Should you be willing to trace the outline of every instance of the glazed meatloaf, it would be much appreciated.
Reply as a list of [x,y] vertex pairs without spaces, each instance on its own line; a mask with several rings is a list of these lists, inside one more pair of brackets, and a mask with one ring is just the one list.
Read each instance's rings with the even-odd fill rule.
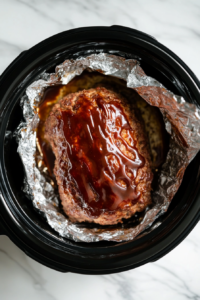
[[148,142],[142,121],[139,116],[132,100],[132,104],[122,97],[115,93],[102,87],[98,87],[94,89],[91,89],[69,94],[54,105],[50,114],[45,123],[45,137],[49,142],[56,157],[54,171],[58,186],[61,201],[64,211],[72,222],[92,222],[103,225],[110,225],[120,223],[125,219],[129,218],[137,212],[144,210],[151,202],[151,185],[153,177],[151,169],[151,165]]

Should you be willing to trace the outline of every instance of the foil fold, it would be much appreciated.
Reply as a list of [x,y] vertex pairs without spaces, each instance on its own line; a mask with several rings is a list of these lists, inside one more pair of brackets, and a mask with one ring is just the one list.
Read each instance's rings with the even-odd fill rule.
[[[17,131],[18,147],[18,151],[24,165],[26,174],[24,192],[31,197],[33,204],[36,209],[44,214],[49,225],[63,237],[71,239],[77,242],[95,242],[103,240],[120,242],[125,241],[132,240],[154,223],[152,230],[161,223],[154,224],[155,220],[167,210],[172,199],[180,186],[186,167],[200,149],[200,110],[193,104],[188,103],[180,96],[175,95],[166,89],[163,85],[153,78],[146,75],[140,66],[138,61],[133,59],[125,59],[118,56],[101,53],[91,55],[87,57],[81,57],[76,60],[66,60],[61,65],[57,66],[54,74],[41,74],[40,79],[35,81],[27,88],[26,93],[21,100],[25,121],[20,124]],[[150,104],[159,108],[163,115],[165,123],[166,129],[170,135],[170,143],[166,161],[162,166],[159,176],[158,184],[152,195],[153,207],[145,211],[144,217],[138,225],[133,224],[128,227],[122,225],[114,226],[88,226],[85,224],[73,224],[60,209],[59,204],[59,196],[54,189],[46,177],[41,173],[36,164],[36,130],[39,122],[39,118],[37,114],[37,108],[47,87],[61,84],[66,85],[76,76],[81,74],[85,70],[91,71],[96,71],[122,79],[127,82],[127,87],[136,90],[140,96]]]

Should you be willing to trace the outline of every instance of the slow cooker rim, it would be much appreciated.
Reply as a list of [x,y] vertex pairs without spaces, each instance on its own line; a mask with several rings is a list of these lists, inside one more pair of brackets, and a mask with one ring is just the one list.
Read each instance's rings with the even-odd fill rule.
[[[2,175],[2,169],[1,171],[1,177]],[[37,46],[37,45],[32,48],[30,50]],[[77,29],[73,30],[71,31],[77,31],[75,30]],[[52,37],[53,38],[48,38],[50,39],[54,38]],[[40,44],[43,43],[42,41]],[[83,27],[82,30],[84,29]],[[195,79],[194,77],[193,79]],[[102,28],[102,27],[101,26],[101,28]],[[105,27],[104,26],[104,28],[105,28]],[[60,35],[60,34],[59,33],[59,35]],[[26,54],[25,53],[25,55],[26,55]],[[20,59],[20,58],[19,57],[19,59]],[[13,63],[14,63],[14,62],[13,61]],[[191,75],[191,74],[190,73],[190,75]],[[198,83],[199,85],[199,82]],[[2,131],[2,128],[1,129]],[[2,166],[1,165],[1,167],[2,167]]]

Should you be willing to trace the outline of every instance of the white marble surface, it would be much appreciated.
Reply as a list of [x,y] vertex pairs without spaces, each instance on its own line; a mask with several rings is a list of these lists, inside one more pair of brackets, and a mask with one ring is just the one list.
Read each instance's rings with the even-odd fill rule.
[[[148,33],[152,35],[182,58],[200,79],[200,0],[137,0],[100,0],[73,0],[0,0],[0,74],[21,51],[29,48],[44,39],[59,32],[80,26],[109,25],[117,24],[132,27]],[[173,299],[200,299],[200,224],[198,224],[189,236],[173,251],[158,261],[124,273],[102,276],[86,276],[68,273],[64,274],[51,270],[33,261],[20,250],[5,236],[0,236],[0,300],[23,300],[27,299],[34,300],[93,299],[100,300],[105,299],[126,300],[160,299],[164,300]]]

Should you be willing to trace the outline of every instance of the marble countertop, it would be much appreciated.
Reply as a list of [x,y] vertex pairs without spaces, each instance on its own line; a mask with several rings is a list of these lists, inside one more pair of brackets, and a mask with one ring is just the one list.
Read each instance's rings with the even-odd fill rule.
[[[100,1],[94,0],[42,0],[1,0],[0,5],[0,75],[19,53],[29,48],[44,39],[62,31],[77,27],[101,25],[107,26],[116,24],[131,27],[145,32],[153,36],[177,54],[192,70],[200,79],[200,0],[194,0],[139,0],[104,0]],[[5,236],[0,236],[0,300],[7,300],[31,300],[35,299],[40,300],[87,299],[104,300],[112,298],[116,300],[171,299],[181,300],[186,299],[200,299],[200,224],[198,224],[185,240],[171,252],[157,262],[150,263],[137,269],[117,274],[101,276],[88,276],[68,273],[64,274],[49,269],[39,264],[28,257],[20,250]]]

